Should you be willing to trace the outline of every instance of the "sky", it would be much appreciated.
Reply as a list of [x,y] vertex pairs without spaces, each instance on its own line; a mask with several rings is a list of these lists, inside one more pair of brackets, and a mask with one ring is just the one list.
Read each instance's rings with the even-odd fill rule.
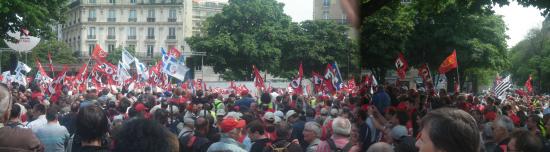
[[509,48],[513,47],[515,45],[523,39],[524,39],[530,29],[535,28],[540,28],[544,18],[541,14],[541,11],[533,7],[526,7],[520,6],[517,2],[513,1],[509,5],[501,7],[494,7],[494,11],[499,15],[503,15],[503,19],[508,29],[507,29],[506,33],[509,37],[507,44]]
[[313,0],[277,0],[277,1],[285,4],[284,9],[285,14],[286,14],[292,17],[292,21],[296,22],[300,22],[305,20],[309,20],[313,19]]

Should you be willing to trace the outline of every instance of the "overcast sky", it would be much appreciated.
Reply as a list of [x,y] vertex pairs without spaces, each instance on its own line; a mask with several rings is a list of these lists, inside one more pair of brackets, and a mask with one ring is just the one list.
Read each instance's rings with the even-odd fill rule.
[[503,15],[503,19],[505,22],[508,29],[506,33],[510,39],[507,40],[508,47],[511,48],[523,39],[529,31],[530,29],[535,28],[540,28],[544,18],[541,14],[541,11],[533,7],[525,7],[521,6],[514,1],[507,6],[501,7],[494,7],[496,14]]

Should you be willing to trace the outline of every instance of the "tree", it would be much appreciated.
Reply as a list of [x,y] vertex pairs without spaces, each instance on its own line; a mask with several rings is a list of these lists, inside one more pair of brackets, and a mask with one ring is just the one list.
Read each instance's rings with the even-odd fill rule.
[[47,38],[51,36],[55,36],[55,33],[52,32],[52,27],[64,21],[64,16],[63,12],[65,12],[68,0],[2,0],[0,3],[0,18],[2,22],[0,26],[0,38],[4,39],[8,39],[15,40],[6,34],[9,31],[14,32],[19,31],[24,28],[30,31],[31,35],[35,35]]
[[55,64],[73,64],[78,63],[78,62],[77,58],[73,56],[73,52],[71,48],[64,42],[55,40],[42,40],[37,47],[33,48],[31,53],[30,54],[27,65],[32,66],[30,65],[35,66],[34,61],[34,59],[38,58],[41,62],[46,63],[48,62],[48,52],[50,52],[52,56],[52,62]]
[[291,25],[291,18],[283,13],[283,4],[279,3],[274,0],[233,0],[224,8],[222,12],[208,19],[205,23],[205,30],[204,36],[195,36],[187,40],[194,50],[207,52],[206,63],[212,65],[216,73],[222,73],[224,78],[233,80],[238,79],[251,79],[251,75],[252,65],[256,65],[259,69],[271,71],[277,71],[280,61],[282,45],[287,41],[286,37],[289,33],[288,29]]
[[[115,65],[117,65],[119,61],[120,61],[122,57],[122,53],[125,48],[124,48],[121,46],[119,46],[111,52],[109,52],[109,55],[107,57],[107,61]],[[127,50],[131,55],[135,56],[135,50],[133,49],[127,49]]]
[[291,29],[291,34],[288,38],[288,43],[285,48],[283,48],[280,65],[280,69],[278,73],[281,77],[288,78],[294,78],[298,72],[298,66],[301,62],[305,70],[304,73],[306,77],[311,76],[311,70],[323,72],[326,64],[336,62],[338,63],[340,70],[343,75],[343,78],[347,78],[349,74],[347,70],[349,65],[350,72],[352,72],[356,75],[360,74],[358,48],[357,42],[348,36],[349,28],[348,26],[338,24],[333,21],[313,20],[315,21],[305,21],[299,24],[294,24]]

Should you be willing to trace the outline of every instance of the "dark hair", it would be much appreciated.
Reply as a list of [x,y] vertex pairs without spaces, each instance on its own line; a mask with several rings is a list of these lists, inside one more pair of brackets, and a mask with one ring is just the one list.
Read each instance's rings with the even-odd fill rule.
[[51,107],[47,109],[46,116],[47,121],[53,121],[59,118],[57,117],[59,116],[57,108]]
[[253,120],[255,121],[250,122],[247,127],[247,128],[251,130],[249,131],[253,133],[257,132],[261,135],[264,135],[265,128],[262,123],[258,120]]
[[471,115],[466,112],[462,110],[451,108],[440,108],[430,112],[423,118],[421,122],[421,126],[429,131],[428,135],[432,141],[434,146],[438,149],[449,152],[461,152],[465,151],[472,152],[480,152],[480,133],[477,125],[475,119]]
[[36,104],[36,106],[35,104],[33,108],[36,112],[37,111],[41,114],[45,114],[46,112],[46,107],[44,105],[40,104]]
[[169,139],[170,135],[168,131],[159,124],[152,121],[141,118],[133,119],[125,123],[117,134],[114,135],[114,140],[115,142],[114,147],[114,151],[123,152],[146,152],[151,151],[168,152],[170,149]]
[[83,141],[90,141],[96,139],[100,139],[104,134],[108,132],[108,120],[106,115],[103,110],[96,105],[90,105],[80,109],[77,115],[76,120],[76,133],[80,136]]
[[269,93],[264,93],[260,96],[262,97],[260,98],[262,103],[265,104],[269,104],[271,101],[271,97]]
[[16,118],[20,116],[21,112],[21,107],[19,105],[15,104],[13,104],[10,112],[10,118]]
[[161,109],[159,109],[155,111],[153,115],[154,116],[154,120],[163,125],[166,125],[168,122],[168,118],[169,114],[167,110]]
[[289,139],[290,137],[291,131],[292,133],[292,128],[288,123],[284,122],[280,122],[276,127],[275,131],[276,131],[277,138],[280,139]]
[[131,103],[129,99],[125,97],[124,97],[120,100],[119,107],[117,108],[119,112],[124,113],[126,113],[127,108],[131,106]]
[[80,107],[80,103],[77,102],[73,102],[70,107],[71,108],[71,112],[75,112],[74,113],[78,112],[78,111]]
[[529,131],[525,130],[516,130],[510,134],[510,139],[516,139],[516,144],[514,148],[516,148],[516,150],[528,152],[541,152],[543,147],[543,145],[541,139],[535,135],[531,134]]

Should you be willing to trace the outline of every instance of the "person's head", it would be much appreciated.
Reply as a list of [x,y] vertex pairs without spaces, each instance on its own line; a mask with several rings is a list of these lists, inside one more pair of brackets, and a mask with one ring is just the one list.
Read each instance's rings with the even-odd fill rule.
[[265,128],[261,121],[257,120],[255,120],[251,122],[247,125],[248,133],[248,137],[253,140],[261,139],[263,137],[265,133]]
[[291,125],[289,123],[285,122],[280,122],[282,123],[277,124],[275,128],[276,128],[275,130],[277,138],[278,139],[285,139],[283,140],[289,139],[292,131],[293,130]]
[[367,152],[392,152],[394,151],[391,145],[387,143],[383,142],[378,142],[374,144],[369,147],[368,146]]
[[167,110],[163,109],[159,109],[157,110],[153,113],[153,117],[155,121],[163,125],[164,125],[168,124],[168,120],[169,114]]
[[337,135],[347,137],[350,135],[351,131],[351,123],[348,119],[340,117],[338,117],[334,119],[332,123],[332,127],[334,135]]
[[303,132],[304,140],[305,142],[310,143],[316,139],[320,138],[321,136],[321,128],[319,124],[315,122],[311,121],[305,124]]
[[421,121],[422,130],[420,139],[416,143],[416,145],[419,149],[419,151],[435,151],[458,152],[476,152],[480,151],[480,137],[478,127],[474,118],[466,112],[458,109],[448,108],[439,108],[428,113]]
[[530,133],[529,131],[525,130],[518,129],[511,133],[510,138],[510,142],[509,140],[508,147],[509,151],[513,152],[517,151],[522,152],[541,152],[543,147],[542,140],[535,135]]
[[55,108],[51,108],[53,107],[49,108],[48,109],[46,113],[46,118],[48,122],[57,122],[58,120],[59,114],[57,109]]
[[184,118],[183,122],[184,126],[189,128],[194,129],[195,125],[195,120],[191,118]]
[[41,104],[36,104],[33,108],[33,114],[37,116],[42,115],[44,115],[46,113],[46,109],[45,105]]
[[13,119],[15,119],[20,117],[21,113],[21,107],[17,104],[13,104],[11,108],[10,117],[8,118]]
[[125,123],[119,131],[114,136],[114,151],[125,151],[129,152],[131,151],[135,152],[146,151],[157,151],[166,152],[171,150],[172,148],[169,141],[170,137],[170,132],[158,123],[148,120],[141,118],[132,119]]
[[289,112],[288,110],[285,116],[285,119],[288,121],[286,122],[293,123],[298,120],[298,114],[297,112],[293,110],[289,110]]
[[236,118],[231,117],[227,117],[223,119],[220,125],[221,131],[222,133],[227,135],[227,136],[236,140],[240,138],[241,136],[242,129],[246,126],[246,124],[245,120],[241,120]]
[[494,135],[494,138],[496,142],[499,142],[507,138],[514,128],[514,126],[513,122],[509,117],[505,116],[501,116],[497,118],[496,118],[493,122],[492,130]]
[[83,141],[92,141],[101,139],[104,134],[108,132],[108,120],[103,110],[99,107],[95,105],[89,105],[80,109],[77,115],[76,120],[76,133],[80,136]]

